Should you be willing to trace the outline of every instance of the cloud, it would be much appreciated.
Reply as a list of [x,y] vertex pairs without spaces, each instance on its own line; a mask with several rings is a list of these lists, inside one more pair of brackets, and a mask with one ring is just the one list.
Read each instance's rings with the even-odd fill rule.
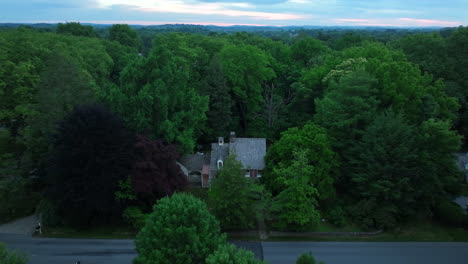
[[[240,3],[245,3],[257,5],[270,5],[282,3],[289,1],[287,0],[241,0]],[[198,0],[201,2],[214,3],[218,3],[233,2],[233,0]],[[297,0],[299,1],[301,0]]]
[[453,21],[430,20],[426,19],[402,18],[376,19],[370,19],[338,18],[333,20],[333,22],[340,24],[346,23],[350,24],[354,26],[374,26],[397,27],[450,27],[457,26],[461,24],[461,22]]

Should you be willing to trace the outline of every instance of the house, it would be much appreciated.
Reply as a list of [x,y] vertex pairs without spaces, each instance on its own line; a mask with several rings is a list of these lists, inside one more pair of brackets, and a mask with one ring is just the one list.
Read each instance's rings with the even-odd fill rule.
[[463,177],[465,182],[468,182],[468,153],[456,153],[456,160],[457,166],[463,173]]
[[[234,132],[230,132],[229,142],[225,142],[223,137],[219,137],[217,142],[211,144],[211,152],[207,154],[203,154],[199,153],[185,156],[179,161],[182,168],[188,172],[187,175],[191,184],[204,187],[208,187],[211,182],[216,176],[218,172],[223,166],[229,155],[235,154],[237,158],[241,163],[245,172],[245,177],[256,178],[261,177],[263,171],[265,167],[264,158],[266,154],[266,138],[237,138]],[[195,179],[201,179],[198,181]]]

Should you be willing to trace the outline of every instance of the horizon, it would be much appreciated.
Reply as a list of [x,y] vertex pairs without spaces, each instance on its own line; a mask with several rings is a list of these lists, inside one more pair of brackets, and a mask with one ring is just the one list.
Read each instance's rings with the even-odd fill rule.
[[11,23],[24,24],[78,22],[85,24],[124,24],[145,26],[175,24],[226,26],[265,26],[270,27],[305,26],[330,27],[337,26],[360,27],[394,27],[398,28],[453,27],[468,25],[468,18],[465,14],[468,9],[468,1],[458,0],[427,0],[421,5],[421,1],[411,0],[376,0],[371,3],[363,0],[247,0],[240,1],[224,0],[84,0],[80,1],[74,0],[67,1],[53,0],[2,0],[2,11],[0,15],[0,23]]

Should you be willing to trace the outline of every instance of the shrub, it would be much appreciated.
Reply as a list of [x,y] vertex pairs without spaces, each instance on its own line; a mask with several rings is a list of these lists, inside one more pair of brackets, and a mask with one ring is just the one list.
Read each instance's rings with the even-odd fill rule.
[[44,227],[53,227],[62,225],[62,222],[60,217],[57,213],[57,209],[56,208],[52,202],[46,199],[43,199],[39,204],[37,210],[38,213],[40,214],[41,224]]
[[18,177],[10,177],[6,178],[0,178],[0,223],[9,221],[19,217],[25,216],[30,214],[34,212],[37,202],[38,198],[38,194],[32,191],[30,187],[30,182],[26,179]]
[[[303,254],[296,260],[296,264],[315,264],[317,263],[315,259],[310,252],[308,253]],[[320,262],[317,264],[324,264],[324,262]]]
[[244,264],[258,264],[265,263],[255,258],[254,254],[250,251],[238,248],[233,245],[227,244],[221,246],[206,259],[206,264],[231,264],[235,263]]
[[26,255],[12,251],[7,249],[4,244],[0,243],[0,263],[3,264],[26,264],[28,259],[27,259]]
[[153,208],[153,212],[149,215],[142,230],[138,234],[135,242],[137,251],[139,255],[134,259],[134,264],[147,264],[158,263],[162,264],[183,263],[201,263],[221,245],[226,241],[225,235],[220,234],[220,230],[219,223],[214,216],[209,213],[205,203],[199,199],[187,194],[181,193],[177,193],[169,197],[163,198],[156,203]]
[[344,210],[339,206],[335,206],[328,210],[325,215],[327,221],[328,221],[332,224],[338,227],[342,227],[346,225],[346,214]]
[[125,209],[123,213],[123,218],[129,223],[137,230],[139,230],[144,227],[146,219],[148,215],[148,214],[143,213],[143,212],[139,207],[131,206]]
[[434,215],[435,219],[445,224],[450,225],[460,226],[467,222],[468,222],[468,216],[464,213],[462,208],[458,205],[450,201],[446,200],[439,203],[438,203],[434,211]]

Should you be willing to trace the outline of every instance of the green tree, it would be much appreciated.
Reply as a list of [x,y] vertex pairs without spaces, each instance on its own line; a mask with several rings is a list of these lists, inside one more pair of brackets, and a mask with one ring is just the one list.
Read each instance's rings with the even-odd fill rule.
[[278,173],[274,170],[289,168],[296,160],[294,153],[300,151],[306,151],[308,164],[312,165],[311,170],[307,172],[309,182],[315,186],[320,194],[320,199],[324,199],[331,198],[334,193],[334,174],[338,166],[337,156],[332,149],[332,143],[325,129],[313,123],[310,122],[300,128],[291,128],[281,134],[281,138],[269,148],[266,158],[267,168],[269,168],[262,179],[270,190],[275,194],[280,192],[285,189],[286,183],[289,179],[290,174]]
[[76,64],[73,59],[57,51],[49,56],[44,62],[45,65],[41,73],[39,81],[36,87],[37,91],[34,97],[35,104],[32,107],[33,111],[26,120],[27,125],[22,134],[22,140],[26,147],[26,152],[24,153],[22,166],[31,169],[43,168],[49,149],[49,140],[51,135],[55,133],[56,123],[64,118],[66,114],[72,111],[74,107],[77,103],[81,104],[94,102],[94,95],[95,85],[91,77]]
[[0,243],[0,262],[3,264],[25,264],[28,262],[28,258],[24,254],[20,254],[14,251],[8,250],[3,243]]
[[275,77],[274,71],[270,68],[269,57],[266,53],[254,46],[248,45],[227,45],[219,52],[219,58],[222,64],[224,72],[231,90],[240,118],[242,128],[246,131],[248,127],[248,123],[250,116],[258,110],[262,102],[262,86],[263,82]]
[[60,22],[57,26],[56,32],[59,34],[68,34],[76,36],[92,37],[96,37],[98,36],[93,27],[91,26],[86,26],[82,25],[78,22],[68,22],[64,24]]
[[186,60],[176,56],[166,48],[161,46],[155,46],[148,57],[137,57],[121,72],[120,86],[109,85],[100,91],[99,97],[110,105],[113,110],[121,114],[130,127],[143,134],[149,134],[156,138],[161,138],[170,143],[175,143],[179,145],[181,152],[186,153],[193,150],[198,136],[205,120],[208,107],[208,98],[199,94],[194,88],[189,85],[189,73]]
[[295,158],[292,162],[290,166],[276,169],[272,172],[278,175],[283,175],[284,181],[286,188],[282,191],[274,198],[272,208],[273,216],[275,220],[274,225],[281,229],[303,230],[316,226],[320,220],[320,214],[317,208],[319,203],[317,201],[320,196],[316,186],[311,183],[312,174],[314,169],[313,165],[311,165],[306,151],[302,151],[293,153]]
[[371,227],[388,228],[393,228],[400,219],[406,215],[414,215],[415,209],[427,206],[427,201],[423,201],[417,196],[419,185],[414,184],[421,181],[418,163],[419,151],[415,128],[407,124],[401,116],[391,113],[380,115],[367,127],[362,139],[352,149],[349,162],[352,167],[349,173],[352,182],[348,187],[353,196],[359,201],[371,201],[375,207],[369,207],[363,220]]
[[253,182],[244,176],[245,174],[240,161],[236,160],[235,156],[231,155],[224,163],[223,167],[219,172],[216,178],[212,184],[209,191],[209,205],[211,206],[213,214],[220,220],[223,229],[247,229],[252,227],[255,219],[255,214],[253,204],[254,203],[249,197]]
[[151,214],[147,218],[145,226],[138,234],[135,242],[138,255],[132,263],[141,264],[159,263],[163,264],[204,263],[206,258],[214,252],[218,247],[226,242],[226,237],[220,233],[219,223],[214,216],[210,214],[205,204],[199,199],[187,194],[176,194],[163,198],[156,203]]
[[321,58],[320,57],[331,50],[323,43],[319,40],[311,37],[299,37],[294,43],[291,47],[291,55],[294,60],[298,62],[303,66],[310,67],[320,62]]
[[207,127],[208,133],[212,136],[209,138],[215,138],[221,135],[226,135],[231,130],[233,121],[232,113],[231,109],[233,104],[229,88],[227,85],[222,66],[215,55],[211,61],[206,72],[205,85],[203,89],[203,93],[209,96],[209,109],[207,113]]
[[131,29],[129,25],[125,24],[114,24],[109,30],[109,38],[110,40],[119,42],[122,45],[130,47],[137,49],[141,49],[142,43],[137,31]]
[[76,226],[88,227],[95,223],[103,221],[107,222],[121,215],[121,206],[115,201],[115,193],[118,189],[118,183],[128,177],[133,159],[133,147],[134,143],[133,136],[125,127],[122,119],[101,106],[97,105],[86,105],[77,107],[60,123],[53,141],[47,181],[48,185],[46,192],[46,197],[53,201],[57,209],[58,215],[62,217],[65,223]]
[[220,246],[215,252],[208,256],[205,262],[207,264],[230,264],[234,263],[239,264],[261,264],[266,262],[264,262],[256,259],[253,253],[250,251],[238,248],[235,245],[228,244]]

